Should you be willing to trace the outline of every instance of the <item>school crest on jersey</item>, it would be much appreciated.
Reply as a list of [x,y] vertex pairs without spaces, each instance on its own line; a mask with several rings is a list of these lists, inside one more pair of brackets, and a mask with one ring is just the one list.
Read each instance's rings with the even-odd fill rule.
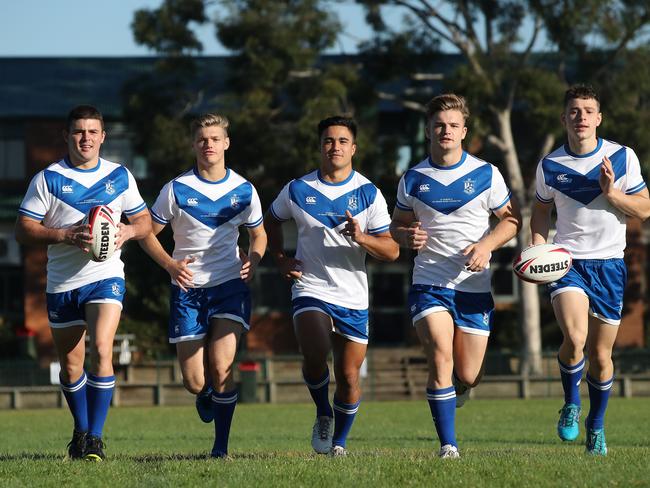
[[113,283],[112,286],[112,291],[113,295],[118,296],[122,293],[121,292],[120,287],[118,283]]
[[358,201],[357,196],[353,195],[349,195],[351,196],[348,196],[348,209],[353,211],[358,209]]
[[230,198],[230,204],[231,208],[236,209],[240,206],[240,203],[239,198],[237,194],[233,194]]
[[464,184],[464,192],[469,195],[470,195],[476,192],[475,185],[476,181],[470,178],[468,178],[463,182]]
[[113,186],[113,181],[109,179],[105,183],[105,192],[109,195],[113,195],[115,192],[116,191],[114,185]]

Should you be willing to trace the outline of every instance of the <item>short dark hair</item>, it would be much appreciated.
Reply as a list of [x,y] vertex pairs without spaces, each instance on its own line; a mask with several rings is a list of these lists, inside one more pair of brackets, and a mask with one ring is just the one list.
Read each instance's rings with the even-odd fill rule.
[[354,119],[348,117],[342,116],[334,116],[326,118],[320,121],[318,125],[318,134],[319,140],[326,129],[332,126],[343,126],[349,129],[354,139],[356,139],[357,131],[357,125]]
[[82,119],[92,119],[99,120],[101,124],[102,132],[104,129],[104,122],[103,117],[99,110],[93,106],[89,105],[80,105],[73,108],[68,114],[66,121],[66,128],[69,132],[71,126],[74,121]]
[[583,84],[574,84],[565,92],[564,103],[565,108],[571,100],[576,99],[594,99],[597,103],[600,109],[600,99],[598,94],[595,90],[591,85]]
[[445,93],[447,94],[442,94],[435,97],[426,104],[426,119],[428,123],[435,113],[442,111],[455,110],[461,112],[465,121],[469,118],[470,112],[466,102],[463,96],[458,95],[451,93]]

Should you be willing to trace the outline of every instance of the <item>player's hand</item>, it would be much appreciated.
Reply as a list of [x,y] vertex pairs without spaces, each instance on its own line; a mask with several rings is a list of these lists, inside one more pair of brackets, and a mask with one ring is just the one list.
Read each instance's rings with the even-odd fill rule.
[[277,263],[281,274],[285,279],[290,280],[299,280],[302,275],[302,261],[298,260],[294,258],[284,256],[277,259]]
[[600,169],[599,184],[604,195],[607,196],[614,189],[615,175],[612,164],[610,160],[607,156],[604,156]]
[[421,222],[417,221],[411,224],[406,230],[406,247],[415,250],[419,250],[423,248],[427,242],[428,236],[427,232],[421,228]]
[[350,211],[346,209],[345,215],[346,225],[340,233],[345,236],[350,237],[353,242],[360,244],[366,239],[367,235],[361,231],[358,221],[354,219]]
[[171,277],[184,292],[187,292],[189,288],[193,287],[193,272],[188,268],[188,264],[192,263],[196,260],[193,256],[189,256],[181,260],[172,260],[165,268]]
[[64,243],[75,246],[79,248],[85,253],[89,253],[89,247],[92,243],[92,236],[90,233],[90,226],[86,224],[80,224],[80,223],[64,229]]
[[134,237],[135,233],[132,225],[126,224],[120,221],[117,226],[118,229],[116,233],[116,250],[120,249],[123,244],[127,241]]
[[250,259],[248,255],[243,249],[239,248],[239,255],[242,265],[240,271],[240,276],[243,281],[247,283],[251,281],[253,277],[256,270],[256,265]]
[[465,269],[472,272],[478,272],[484,270],[487,266],[491,257],[491,252],[489,248],[480,242],[469,245],[463,251],[463,255],[467,256],[468,258],[465,264]]

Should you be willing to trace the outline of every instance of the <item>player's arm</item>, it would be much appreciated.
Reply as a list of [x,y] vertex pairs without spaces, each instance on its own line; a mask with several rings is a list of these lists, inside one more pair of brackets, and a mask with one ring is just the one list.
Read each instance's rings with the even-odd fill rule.
[[116,234],[116,249],[120,249],[123,244],[129,240],[140,240],[151,233],[152,225],[151,217],[149,212],[146,208],[135,214],[127,216],[129,223],[127,224],[122,222],[118,223],[118,230]]
[[394,261],[399,255],[399,247],[396,242],[392,239],[389,232],[384,232],[372,235],[362,232],[357,220],[353,218],[352,214],[346,209],[346,225],[340,234],[350,237],[352,241],[356,243],[367,251],[371,255],[377,259],[385,261]]
[[553,206],[553,202],[546,203],[536,199],[536,200],[533,206],[530,224],[532,245],[545,244],[547,241],[550,228],[551,212]]
[[522,223],[521,214],[517,200],[512,195],[507,203],[492,213],[500,220],[493,229],[478,242],[470,245],[462,253],[468,257],[466,266],[469,271],[480,271],[486,268],[491,257],[491,253],[516,236],[521,228]]
[[253,277],[256,269],[265,252],[267,245],[267,235],[263,225],[259,225],[253,228],[248,228],[249,240],[249,247],[248,254],[241,253],[242,265],[240,273],[241,279],[248,283]]
[[194,261],[194,257],[187,257],[181,260],[175,260],[167,253],[156,236],[164,229],[165,225],[154,221],[151,227],[151,232],[143,238],[138,240],[139,244],[146,253],[161,267],[167,271],[183,291],[187,291],[187,288],[193,286],[193,272],[186,266]]
[[264,226],[267,235],[269,252],[276,262],[282,276],[289,280],[300,279],[302,275],[302,262],[296,259],[286,256],[284,250],[284,242],[282,226],[282,222],[274,217],[271,210],[267,210],[264,220]]
[[421,228],[421,223],[417,221],[414,212],[400,209],[396,207],[393,212],[392,219],[390,226],[390,234],[395,242],[400,246],[410,249],[418,250],[425,246],[428,238],[426,231]]
[[89,226],[80,224],[64,228],[53,228],[45,227],[40,221],[27,217],[23,215],[19,215],[15,227],[15,236],[18,243],[25,245],[47,245],[64,243],[70,245],[76,246],[88,253],[88,246],[92,243],[92,239]]
[[650,215],[650,202],[649,193],[647,187],[636,193],[629,195],[622,191],[614,187],[615,175],[611,162],[606,155],[602,162],[599,181],[602,192],[607,199],[614,207],[623,212],[626,216],[636,217],[642,220],[646,220]]

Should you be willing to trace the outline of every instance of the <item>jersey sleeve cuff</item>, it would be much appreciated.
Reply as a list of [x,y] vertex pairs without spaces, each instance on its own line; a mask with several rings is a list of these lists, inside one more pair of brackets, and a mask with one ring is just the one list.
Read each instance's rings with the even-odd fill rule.
[[502,202],[497,206],[491,209],[493,212],[497,210],[498,210],[504,206],[510,201],[511,197],[511,192],[508,193],[508,194]]
[[625,191],[627,192],[624,192],[628,195],[634,194],[637,193],[642,190],[647,186],[645,182],[642,181],[641,183]]
[[552,199],[545,199],[540,196],[539,193],[536,192],[536,196],[537,200],[543,203],[550,203],[554,200]]
[[398,200],[396,203],[396,207],[400,209],[401,210],[407,211],[411,211],[414,210],[410,207],[404,204],[403,204]]
[[124,212],[125,215],[130,216],[135,214],[147,208],[146,204],[147,203],[143,202],[135,208],[126,210]]
[[163,225],[167,225],[169,222],[169,221],[164,219],[157,214],[152,210],[150,210],[151,215],[152,219],[158,223]]
[[35,220],[42,221],[45,216],[21,207],[20,209],[19,207],[19,213],[28,217]]
[[283,218],[281,217],[275,212],[274,207],[272,204],[270,208],[271,213],[276,220],[282,222],[289,220],[288,218]]
[[367,232],[369,235],[373,235],[378,234],[385,232],[389,229],[389,225],[385,225],[377,228],[369,229],[368,228]]
[[248,228],[254,228],[260,226],[263,222],[263,217],[260,217],[257,221],[250,223],[245,223],[244,226]]

